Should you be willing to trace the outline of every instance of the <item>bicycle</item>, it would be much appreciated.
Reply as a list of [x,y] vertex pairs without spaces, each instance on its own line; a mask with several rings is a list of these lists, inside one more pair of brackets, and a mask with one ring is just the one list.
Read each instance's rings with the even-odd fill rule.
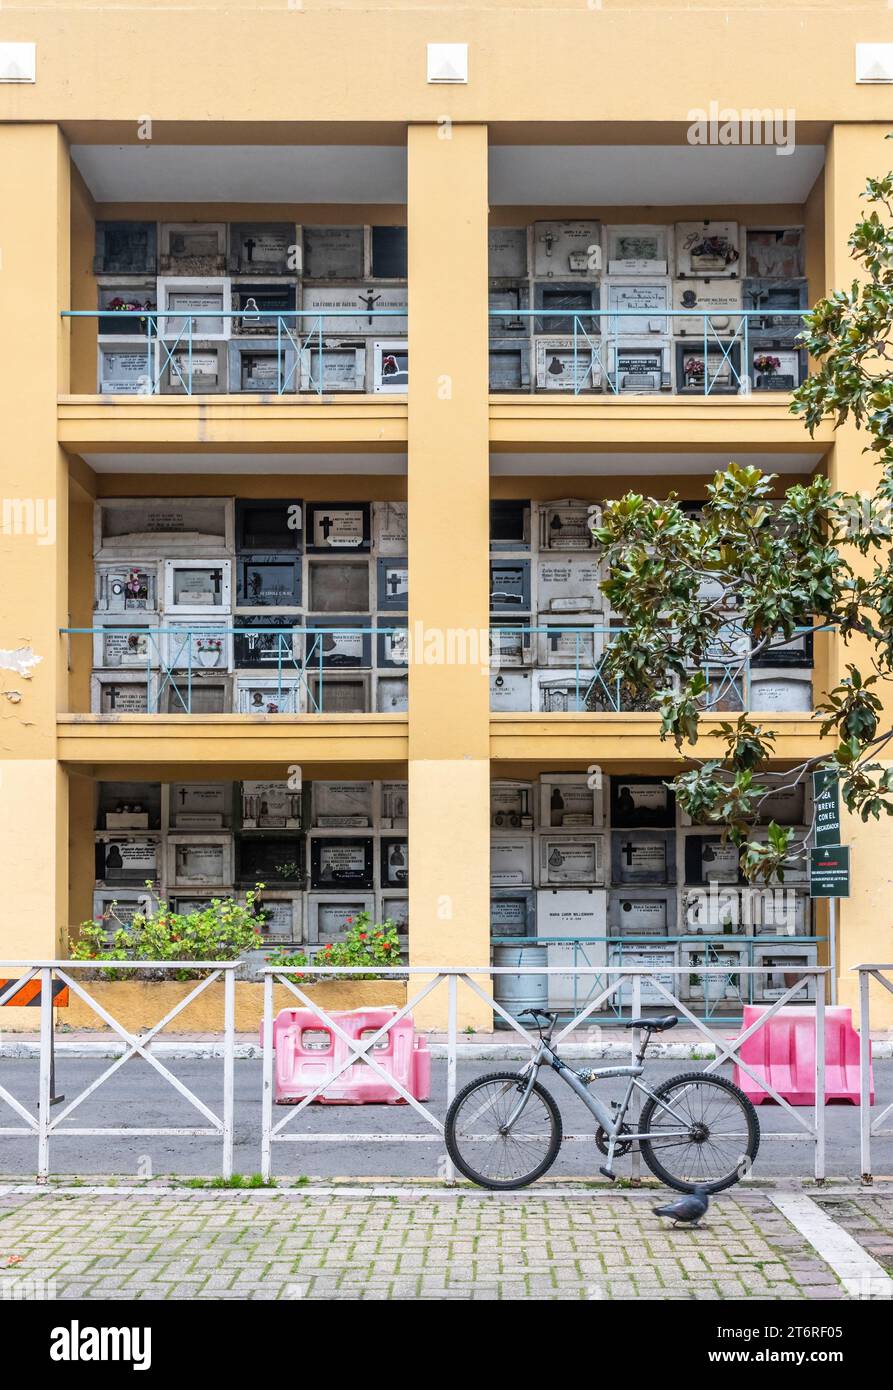
[[[547,1172],[557,1157],[563,1137],[562,1117],[554,1097],[537,1079],[541,1066],[548,1066],[572,1089],[599,1123],[594,1142],[607,1161],[598,1171],[614,1181],[614,1159],[626,1155],[636,1143],[650,1171],[668,1186],[684,1193],[699,1188],[714,1194],[729,1187],[750,1171],[759,1149],[760,1129],[754,1105],[738,1087],[723,1077],[699,1072],[683,1073],[652,1089],[640,1079],[645,1069],[644,1058],[653,1033],[667,1031],[679,1022],[677,1015],[632,1019],[623,1026],[645,1030],[641,1048],[632,1065],[574,1069],[563,1062],[551,1042],[558,1014],[533,1009],[518,1017],[532,1017],[539,1034],[539,1045],[531,1060],[518,1072],[492,1072],[469,1083],[454,1097],[444,1124],[448,1154],[458,1171],[477,1185],[498,1191],[526,1187]],[[623,1101],[607,1105],[587,1089],[593,1081],[629,1077]],[[635,1090],[646,1096],[635,1131],[625,1121]],[[517,1129],[523,1115],[524,1130]]]

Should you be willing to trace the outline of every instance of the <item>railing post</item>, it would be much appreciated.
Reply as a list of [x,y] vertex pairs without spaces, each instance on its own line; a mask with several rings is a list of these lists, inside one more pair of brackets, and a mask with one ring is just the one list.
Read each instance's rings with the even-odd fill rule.
[[234,1115],[234,1043],[235,1021],[235,970],[224,970],[224,1031],[223,1122],[222,1175],[225,1181],[233,1176]]
[[39,1185],[47,1183],[49,1168],[49,1135],[52,1083],[53,1013],[53,998],[52,994],[53,972],[51,967],[42,967],[40,972],[40,1040],[39,1084],[38,1107],[38,1162],[36,1179]]
[[816,983],[815,1038],[815,1177],[817,1185],[823,1185],[825,1180],[825,975],[814,978]]
[[860,1008],[860,1132],[861,1182],[866,1185],[871,1185],[873,1181],[871,1153],[871,1124],[870,1079],[871,1054],[870,1037],[870,972],[864,968],[859,970]]
[[264,1021],[262,1075],[262,1127],[261,1172],[263,1179],[268,1182],[271,1177],[271,1147],[273,1084],[273,975],[267,972],[264,976]]
[[[458,978],[454,973],[447,976],[448,998],[447,1070],[447,1109],[451,1104],[456,1094],[457,1084],[457,1016]],[[446,1186],[455,1186],[455,1170],[451,1160],[447,1154],[444,1166],[444,1181]]]
[[[642,976],[637,973],[632,975],[632,1017],[637,1018],[641,1017],[641,992]],[[638,1187],[641,1183],[641,1158],[638,1144],[631,1147],[631,1184]],[[640,1096],[638,1090],[634,1089],[629,1118],[629,1126],[632,1131],[637,1130],[640,1111]],[[635,1062],[640,1040],[638,1028],[633,1028],[630,1033],[631,1043],[631,1063]],[[620,1003],[621,990],[617,990],[616,1001]]]

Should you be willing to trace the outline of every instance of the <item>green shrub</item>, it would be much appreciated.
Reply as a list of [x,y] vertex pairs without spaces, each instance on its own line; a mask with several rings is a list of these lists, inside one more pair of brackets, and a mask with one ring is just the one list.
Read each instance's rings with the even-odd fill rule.
[[[312,963],[316,965],[351,966],[358,967],[400,965],[400,949],[397,930],[390,917],[380,924],[370,924],[370,913],[363,911],[348,921],[349,929],[344,939],[327,945],[315,953]],[[268,964],[276,966],[308,966],[312,961],[304,951],[288,953],[279,949],[269,955]],[[317,983],[320,977],[295,973],[288,976],[296,983]],[[344,978],[355,979],[379,979],[378,972],[373,971]]]

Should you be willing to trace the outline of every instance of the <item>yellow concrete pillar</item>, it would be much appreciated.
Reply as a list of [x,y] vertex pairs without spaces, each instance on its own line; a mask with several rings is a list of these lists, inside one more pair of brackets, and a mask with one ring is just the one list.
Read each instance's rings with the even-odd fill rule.
[[[889,818],[867,824],[844,813],[842,838],[851,847],[851,897],[839,903],[839,1002],[858,1005],[857,976],[850,971],[856,963],[893,961],[893,922],[889,913],[893,895],[893,876],[889,851],[893,822]],[[827,148],[825,215],[825,254],[828,290],[848,288],[858,275],[847,242],[858,220],[867,214],[868,206],[862,196],[868,177],[882,177],[893,165],[893,147],[884,139],[889,125],[854,124],[834,126]],[[873,456],[862,453],[869,438],[849,422],[838,430],[828,469],[834,485],[846,491],[870,494],[877,486],[878,472]],[[846,663],[853,662],[864,672],[871,670],[869,643],[855,640],[845,647],[839,640],[833,643],[829,676],[833,683],[845,674]],[[888,993],[873,989],[872,1023],[883,1027],[893,1025],[893,1000]],[[888,725],[893,715],[893,701],[888,700],[885,716]]]
[[[487,193],[487,129],[481,125],[420,125],[409,127],[408,142],[409,337],[411,360],[409,399],[408,502],[411,655],[409,708],[410,896],[410,958],[412,964],[485,964],[489,962],[489,697],[487,633],[489,605],[488,547],[489,543]],[[465,990],[460,994],[461,1024],[490,1025],[490,1013]],[[444,988],[418,1016],[430,1026],[445,1022],[446,995]]]
[[66,143],[56,125],[0,125],[0,390],[3,448],[0,458],[0,716],[0,876],[9,904],[0,933],[0,956],[15,959],[54,956],[59,950],[68,918],[67,850],[68,832],[67,777],[56,761],[55,716],[67,699],[66,647],[57,630],[67,622],[67,463],[57,443],[56,404],[58,393],[67,389],[67,333],[58,312],[69,305],[69,158]]

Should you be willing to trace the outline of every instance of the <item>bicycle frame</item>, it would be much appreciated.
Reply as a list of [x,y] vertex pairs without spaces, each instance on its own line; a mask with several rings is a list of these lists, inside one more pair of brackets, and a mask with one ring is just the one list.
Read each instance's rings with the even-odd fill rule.
[[[690,1128],[683,1117],[640,1080],[645,1070],[644,1048],[635,1064],[587,1069],[587,1081],[583,1080],[582,1075],[564,1063],[545,1038],[541,1037],[539,1046],[533,1058],[521,1069],[519,1076],[529,1075],[528,1082],[518,1102],[506,1121],[502,1133],[509,1134],[524,1110],[541,1067],[547,1064],[574,1091],[605,1132],[608,1142],[606,1170],[611,1173],[615,1148],[618,1142],[637,1143],[647,1139],[661,1140],[689,1138]],[[641,1132],[622,1134],[622,1129],[635,1089],[651,1097],[659,1107],[683,1126],[678,1132],[664,1129],[657,1133]],[[588,1089],[592,1081],[619,1077],[629,1077],[624,1099],[616,1109],[610,1108]]]

